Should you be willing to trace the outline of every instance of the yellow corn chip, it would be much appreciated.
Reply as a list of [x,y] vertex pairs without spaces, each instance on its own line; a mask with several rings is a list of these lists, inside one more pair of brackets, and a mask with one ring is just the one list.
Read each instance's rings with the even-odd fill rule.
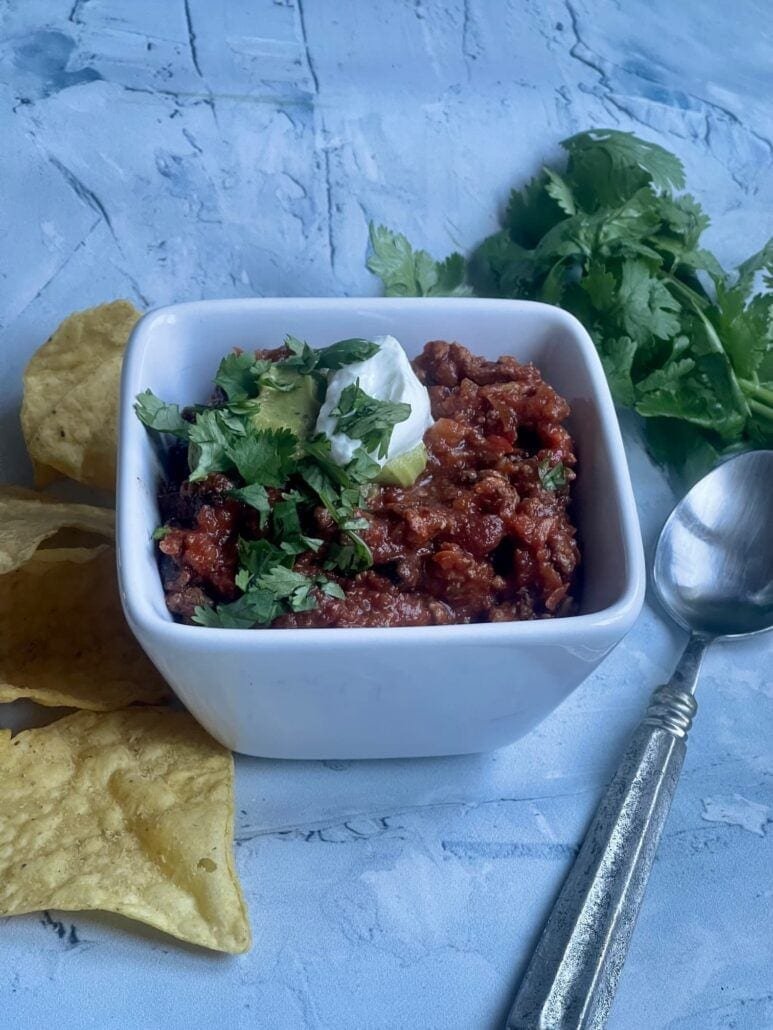
[[87,505],[61,502],[23,488],[2,486],[0,490],[0,575],[13,571],[29,560],[41,544],[66,529],[75,529],[110,539],[114,537],[115,514],[113,510]]
[[250,931],[243,897],[233,866],[233,762],[230,753],[211,738],[188,714],[167,709],[132,709],[103,715],[81,711],[42,728],[22,732],[12,739],[8,730],[0,733],[0,916],[43,910],[105,910],[139,920],[181,939],[216,950],[237,953],[249,949]]
[[103,489],[114,490],[119,380],[125,344],[140,314],[129,301],[120,300],[76,313],[65,319],[45,344],[34,354],[25,371],[21,421],[27,448],[35,466],[38,485],[44,485],[52,480],[51,469],[80,482]]
[[40,549],[25,565],[0,577],[0,703],[26,698],[46,706],[65,706],[100,711],[123,708],[134,702],[155,703],[168,696],[168,687],[133,637],[121,610],[113,547],[104,545],[94,548]]

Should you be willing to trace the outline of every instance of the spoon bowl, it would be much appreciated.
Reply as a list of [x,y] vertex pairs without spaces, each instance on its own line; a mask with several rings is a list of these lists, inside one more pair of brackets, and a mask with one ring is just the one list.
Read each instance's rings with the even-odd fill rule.
[[659,599],[670,616],[684,628],[702,637],[745,636],[766,630],[773,625],[773,527],[771,523],[773,504],[773,450],[743,453],[725,462],[696,484],[674,510],[664,526],[656,551],[653,573],[653,580]]
[[609,1012],[661,834],[683,763],[687,739],[697,707],[694,695],[704,654],[714,638],[746,636],[773,628],[773,451],[760,451],[732,457],[695,485],[668,518],[657,545],[653,573],[655,588],[665,611],[691,634],[670,682],[657,688],[590,825],[582,847],[554,905],[508,1017],[507,1030],[533,1030],[538,1027],[566,1030],[602,1030]]

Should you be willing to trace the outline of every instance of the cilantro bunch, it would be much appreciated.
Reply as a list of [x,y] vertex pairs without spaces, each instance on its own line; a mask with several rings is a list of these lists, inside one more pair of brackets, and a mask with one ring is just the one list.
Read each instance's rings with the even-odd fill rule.
[[[304,532],[316,507],[324,506],[340,532],[340,541],[326,546],[324,569],[348,576],[372,565],[372,554],[359,533],[369,524],[362,514],[367,505],[368,490],[381,468],[367,453],[386,454],[394,425],[410,416],[410,405],[387,402],[368,396],[357,383],[342,392],[337,430],[363,442],[348,465],[341,467],[332,458],[330,441],[322,433],[306,437],[287,428],[262,428],[256,418],[272,391],[287,392],[298,388],[299,377],[311,376],[323,397],[329,372],[374,356],[378,345],[363,339],[343,340],[318,351],[290,335],[285,341],[287,356],[277,361],[262,360],[247,352],[228,355],[221,361],[215,378],[220,400],[182,412],[177,405],[165,403],[148,390],[138,396],[134,407],[139,418],[156,437],[172,436],[188,444],[189,482],[201,481],[214,473],[225,473],[237,483],[228,495],[257,510],[261,536],[238,541],[239,566],[235,582],[242,594],[233,602],[195,609],[194,621],[205,626],[240,628],[269,624],[282,613],[307,611],[316,607],[318,592],[342,599],[345,595],[340,585],[324,574],[308,575],[293,568],[301,554],[320,551],[324,542]],[[171,530],[162,526],[153,536],[160,541]]]
[[684,192],[684,171],[679,159],[658,145],[615,130],[591,130],[562,141],[569,158],[562,172],[546,167],[523,188],[512,192],[499,231],[484,240],[466,261],[457,253],[437,263],[424,251],[413,251],[405,237],[372,225],[369,269],[382,278],[387,295],[458,295],[472,291],[479,296],[534,299],[562,306],[578,317],[594,340],[617,405],[632,408],[646,419],[646,436],[653,456],[688,482],[696,480],[725,453],[773,444],[773,240],[730,275],[699,241],[709,219],[695,199]]

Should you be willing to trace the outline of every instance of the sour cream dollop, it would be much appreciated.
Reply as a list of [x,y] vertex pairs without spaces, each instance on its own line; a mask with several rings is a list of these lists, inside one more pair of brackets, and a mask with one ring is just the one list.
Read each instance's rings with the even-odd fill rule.
[[378,336],[372,341],[380,348],[371,358],[342,367],[330,376],[325,400],[321,407],[316,424],[316,432],[325,434],[330,441],[332,459],[341,466],[348,464],[352,459],[356,450],[362,445],[360,441],[336,430],[338,419],[330,414],[338,404],[343,390],[358,380],[360,388],[369,395],[380,400],[408,403],[412,409],[408,419],[394,426],[387,454],[382,458],[370,455],[382,467],[391,460],[412,450],[421,443],[425,432],[433,422],[428,392],[415,375],[404,349],[394,336]]

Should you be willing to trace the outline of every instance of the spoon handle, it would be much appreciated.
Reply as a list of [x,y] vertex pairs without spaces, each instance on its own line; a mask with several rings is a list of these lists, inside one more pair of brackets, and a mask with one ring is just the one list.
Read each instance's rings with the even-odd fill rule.
[[508,1030],[597,1030],[605,1025],[663,827],[674,794],[685,755],[687,734],[697,707],[689,687],[693,686],[706,642],[692,639],[669,684],[654,690],[644,721],[636,729],[615,775],[594,816],[579,853],[555,903],[519,989],[506,1024]]

